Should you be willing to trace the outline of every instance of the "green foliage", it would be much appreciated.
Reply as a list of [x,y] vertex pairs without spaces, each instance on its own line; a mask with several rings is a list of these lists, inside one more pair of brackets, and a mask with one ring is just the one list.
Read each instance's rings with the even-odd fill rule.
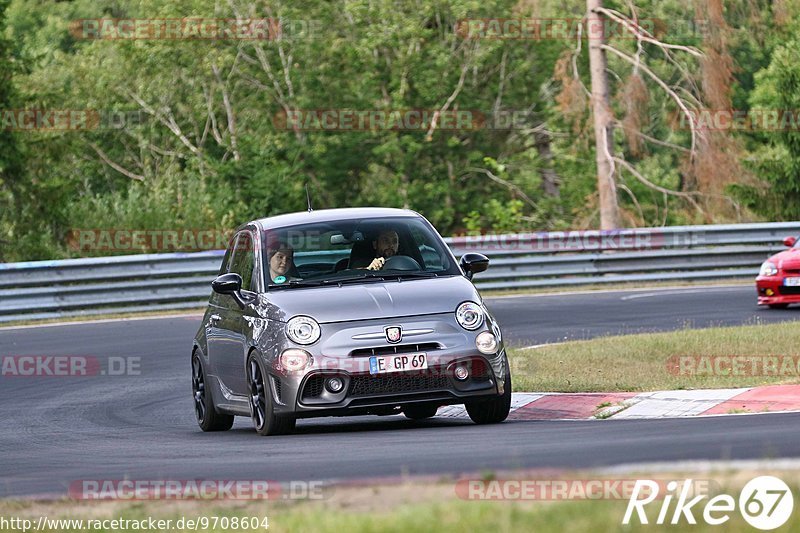
[[[547,0],[530,4],[513,0],[456,0],[428,2],[323,1],[209,0],[0,0],[0,26],[5,12],[7,26],[0,41],[0,108],[84,109],[133,113],[124,128],[98,128],[85,131],[0,131],[0,260],[26,260],[75,255],[66,244],[71,229],[116,228],[145,229],[229,229],[248,219],[305,209],[304,185],[309,185],[315,208],[378,205],[411,208],[427,216],[443,234],[480,231],[505,232],[597,226],[596,176],[589,106],[584,101],[573,115],[565,115],[557,98],[563,81],[554,74],[560,58],[569,57],[576,43],[562,39],[526,40],[463,39],[455,30],[459,20],[492,17],[583,17],[584,2]],[[754,86],[767,104],[800,107],[790,75],[792,46],[783,44],[785,59],[771,53],[787,30],[769,22],[769,5],[736,0],[725,11],[737,30],[730,43],[732,55],[740,61],[733,100],[749,102]],[[86,40],[70,29],[74,20],[102,18],[238,17],[280,17],[286,31],[278,40]],[[280,120],[288,110],[440,110],[447,103],[449,111],[469,111],[486,118],[490,126],[476,129],[369,129],[365,131],[295,131]],[[683,201],[665,197],[623,171],[619,200],[629,225],[652,225],[697,222],[695,211]],[[646,180],[658,186],[679,190],[684,184],[681,152],[650,143],[643,152],[632,154],[620,129],[614,137],[615,149],[633,163]],[[689,134],[669,125],[676,108],[667,95],[651,89],[644,134],[686,147]],[[762,171],[783,183],[793,175],[796,139],[773,136],[759,153]],[[683,20],[698,7],[690,0],[640,0],[636,2],[641,18]],[[671,83],[693,84],[653,47],[645,44],[642,56],[652,70]],[[631,65],[610,57],[615,117],[624,117],[626,101],[618,96]],[[757,189],[736,191],[752,207],[774,205]],[[545,195],[542,173],[550,168],[558,175],[558,195]],[[516,112],[519,119],[512,128],[491,127],[497,112]],[[585,39],[576,63],[583,84],[589,86]],[[535,131],[548,131],[550,159],[540,151]],[[672,43],[703,46],[699,35],[677,35]],[[637,50],[633,39],[615,39],[614,45],[632,54]],[[767,139],[747,136],[747,149],[757,150]],[[751,19],[765,25],[756,35],[745,28]],[[628,2],[608,1],[609,8],[627,11]],[[760,210],[766,216],[792,217],[789,211],[774,215],[772,208]],[[752,73],[768,64],[768,72],[755,78]]]
[[762,132],[761,137],[765,142],[755,150],[752,164],[756,172],[769,185],[765,187],[751,186],[741,186],[734,189],[735,193],[754,210],[770,218],[780,220],[800,220],[800,110],[800,65],[797,60],[797,51],[800,46],[800,18],[793,23],[794,34],[790,40],[776,49],[768,67],[755,74],[756,85],[750,99],[753,108],[780,113],[786,120],[774,131]]

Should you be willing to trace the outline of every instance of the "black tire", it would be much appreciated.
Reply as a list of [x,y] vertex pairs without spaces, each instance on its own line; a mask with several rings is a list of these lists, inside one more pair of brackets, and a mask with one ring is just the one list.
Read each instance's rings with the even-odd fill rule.
[[250,390],[249,401],[251,416],[255,430],[260,436],[269,436],[287,434],[294,430],[296,423],[296,418],[289,416],[282,416],[274,414],[274,407],[272,395],[267,379],[267,375],[259,358],[256,354],[251,354],[248,360],[247,369],[247,379]]
[[192,356],[192,389],[195,407],[195,413],[198,424],[203,431],[207,432],[228,430],[233,426],[234,420],[234,416],[219,413],[214,406],[212,388],[206,386],[206,376],[204,367],[200,356],[195,352]]
[[789,304],[768,304],[768,307],[771,309],[784,309],[788,308]]
[[406,406],[403,410],[403,414],[408,418],[412,420],[422,420],[434,417],[438,409],[439,405],[427,405],[424,404],[420,405],[414,405]]
[[465,407],[470,418],[477,424],[493,424],[503,422],[509,415],[511,403],[511,391],[512,385],[510,371],[506,364],[506,376],[504,382],[504,393],[500,396],[495,397],[487,400],[480,400],[466,403]]

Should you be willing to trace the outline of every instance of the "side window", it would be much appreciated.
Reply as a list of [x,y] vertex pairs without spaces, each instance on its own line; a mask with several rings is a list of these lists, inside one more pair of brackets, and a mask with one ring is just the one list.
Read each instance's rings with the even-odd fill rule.
[[252,235],[246,231],[239,234],[228,271],[238,273],[242,278],[242,288],[246,290],[252,290],[253,286],[253,273],[255,261]]
[[233,251],[237,236],[238,235],[234,235],[230,240],[225,254],[222,260],[220,269],[219,274],[220,275],[230,272],[230,264]]
[[424,233],[417,227],[412,226],[410,229],[416,247],[418,248],[424,262],[424,266],[426,270],[443,270],[445,267],[444,262],[437,245]]

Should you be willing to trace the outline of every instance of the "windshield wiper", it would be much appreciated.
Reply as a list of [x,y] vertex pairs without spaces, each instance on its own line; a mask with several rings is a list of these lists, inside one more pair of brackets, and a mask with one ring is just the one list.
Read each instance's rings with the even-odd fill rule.
[[366,281],[385,281],[385,276],[370,271],[356,275],[337,278],[317,279],[294,280],[282,285],[270,285],[270,288],[282,288],[339,285],[350,283]]
[[408,272],[402,272],[387,274],[386,277],[391,278],[430,278],[439,277],[440,274],[436,272],[422,271],[412,271]]

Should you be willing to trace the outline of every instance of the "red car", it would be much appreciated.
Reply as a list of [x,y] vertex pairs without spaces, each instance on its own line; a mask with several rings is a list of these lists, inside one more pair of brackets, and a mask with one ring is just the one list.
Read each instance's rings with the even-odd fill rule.
[[789,248],[774,255],[762,264],[756,283],[759,305],[765,305],[775,309],[782,309],[793,303],[800,303],[800,242],[794,237],[786,237],[782,242]]

